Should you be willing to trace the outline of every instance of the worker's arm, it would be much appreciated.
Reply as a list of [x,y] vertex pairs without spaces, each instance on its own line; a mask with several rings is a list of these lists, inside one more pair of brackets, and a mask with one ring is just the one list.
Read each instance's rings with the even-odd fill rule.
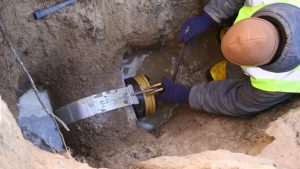
[[212,0],[204,7],[204,11],[205,11],[202,15],[187,19],[185,22],[182,26],[180,32],[180,39],[179,39],[181,43],[192,43],[195,36],[204,32],[214,23],[219,23],[231,17],[235,14],[238,13],[239,9],[244,5],[244,0]]
[[212,17],[215,21],[219,23],[231,17],[235,14],[238,13],[239,9],[243,7],[245,0],[212,0],[204,7],[204,11]]
[[198,109],[213,113],[229,115],[233,116],[250,115],[257,113],[273,106],[289,98],[292,94],[278,93],[268,92],[257,89],[252,87],[248,79],[242,79],[238,80],[232,79],[233,80],[214,81],[193,86],[191,89],[189,97],[189,103],[192,108]]

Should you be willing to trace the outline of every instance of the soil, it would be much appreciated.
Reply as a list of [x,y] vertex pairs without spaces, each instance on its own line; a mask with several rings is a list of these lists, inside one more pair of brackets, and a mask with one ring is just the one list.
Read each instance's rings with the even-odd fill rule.
[[[42,1],[1,0],[0,12],[3,25],[8,31],[8,36],[14,45],[23,61],[38,84],[42,87],[47,89],[51,92],[53,105],[56,108],[81,98],[97,93],[118,87],[122,85],[119,73],[119,69],[122,63],[123,56],[130,48],[130,46],[148,46],[176,37],[179,23],[182,23],[183,19],[198,12],[200,8],[200,4],[195,0],[174,1],[166,1],[154,0],[148,1],[144,0],[139,2],[122,0],[110,1],[102,1],[92,0],[86,1],[80,0],[74,5],[53,14],[41,20],[34,20],[33,15],[34,11],[58,2],[54,0]],[[15,105],[16,97],[29,87],[27,78],[23,74],[18,65],[12,57],[0,33],[1,51],[1,90],[4,100],[8,102],[16,117],[17,109]]]
[[[54,109],[84,97],[123,86],[120,70],[124,56],[129,57],[145,53],[149,54],[139,71],[148,75],[153,82],[159,82],[162,75],[171,77],[174,69],[175,62],[180,50],[180,46],[177,41],[178,30],[184,19],[199,13],[202,5],[196,0],[182,0],[172,1],[150,0],[132,1],[128,0],[102,1],[95,0],[79,1],[74,5],[49,16],[42,20],[35,21],[32,16],[33,11],[47,6],[57,1],[44,1],[0,0],[0,18],[14,46],[35,80],[40,87],[47,89],[51,96]],[[68,145],[77,159],[85,161],[93,167],[125,168],[133,163],[164,155],[178,156],[202,152],[208,150],[226,149],[235,152],[257,155],[268,145],[272,144],[276,136],[269,136],[265,132],[269,124],[285,114],[294,104],[286,103],[253,117],[236,118],[216,115],[190,109],[187,105],[174,106],[158,103],[157,115],[148,119],[155,122],[155,130],[150,133],[137,126],[138,122],[132,115],[132,109],[121,109],[86,119],[69,126],[72,131],[64,133]],[[179,70],[177,81],[186,85],[190,85],[202,82],[206,80],[205,74],[209,67],[222,59],[216,38],[217,30],[212,29],[206,35],[199,36],[195,46],[185,46],[183,63]],[[29,88],[28,80],[14,60],[0,33],[0,94],[16,118],[18,111],[15,104],[18,96]]]
[[[197,0],[171,1],[150,0],[137,1],[115,0],[117,1],[80,0],[74,5],[53,14],[41,20],[34,20],[33,15],[34,11],[48,6],[57,2],[56,0],[42,1],[1,0],[0,10],[1,28],[5,29],[7,35],[35,81],[40,88],[47,89],[51,97],[52,105],[54,109],[81,98],[119,87],[123,85],[120,75],[120,69],[124,56],[133,46],[140,47],[150,46],[177,37],[179,26],[185,18],[199,13],[201,6]],[[104,158],[117,150],[113,148],[124,147],[133,143],[125,140],[132,131],[135,126],[135,122],[127,111],[123,109],[84,120],[75,125],[70,126],[71,132],[65,133],[67,143],[73,150],[76,155],[81,154],[92,160],[94,156]],[[4,43],[3,36],[0,36],[0,45],[1,83],[0,92],[2,97],[8,104],[16,119],[18,115],[16,104],[17,98],[29,88],[28,80],[13,58],[8,46]],[[132,136],[133,141],[138,140],[135,136]],[[103,163],[109,159],[104,159],[99,161]]]
[[[74,149],[76,156],[83,156],[90,165],[94,167],[103,166],[113,168],[125,168],[129,165],[152,158],[160,156],[182,156],[212,150],[225,149],[234,152],[243,153],[251,155],[257,155],[268,145],[274,141],[274,137],[267,135],[265,132],[271,122],[274,121],[290,109],[292,103],[285,103],[281,105],[256,116],[248,117],[230,117],[211,114],[191,109],[186,105],[168,105],[164,103],[158,102],[158,108],[155,115],[142,120],[142,122],[148,122],[154,126],[154,130],[150,133],[143,129],[139,128],[125,128],[113,129],[115,124],[109,127],[102,127],[102,130],[98,129],[99,135],[93,136],[100,140],[95,141],[96,145],[89,144],[88,148],[81,145],[71,145],[71,147],[81,147]],[[215,38],[217,34],[216,29],[213,29],[204,36],[198,38],[194,46],[185,46],[182,65],[180,67],[177,82],[189,85],[206,81],[205,75],[210,66],[223,59],[220,52],[218,42]],[[137,48],[132,50],[125,58],[130,58],[130,56],[140,57],[144,54],[148,54],[137,73],[143,73],[147,75],[153,83],[160,82],[160,77],[165,76],[172,77],[175,64],[180,51],[180,45],[176,42],[170,42],[167,44],[145,49]],[[78,136],[83,143],[88,142],[93,138],[88,138],[86,134]],[[81,129],[87,131],[89,127],[86,129]]]
[[164,156],[148,160],[135,165],[132,169],[166,169],[164,168],[173,169],[211,169],[215,168],[228,169],[269,169],[279,169],[273,161],[269,160],[238,153],[232,153],[228,151],[219,150],[217,151],[209,151],[201,153],[184,156]]
[[81,163],[72,158],[69,154],[64,154],[64,156],[57,154],[50,153],[42,150],[36,147],[30,142],[24,139],[22,135],[21,131],[14,118],[8,108],[6,103],[0,98],[0,134],[0,144],[1,148],[0,157],[0,168],[3,169],[56,169],[66,168],[87,169],[92,169],[85,163]]

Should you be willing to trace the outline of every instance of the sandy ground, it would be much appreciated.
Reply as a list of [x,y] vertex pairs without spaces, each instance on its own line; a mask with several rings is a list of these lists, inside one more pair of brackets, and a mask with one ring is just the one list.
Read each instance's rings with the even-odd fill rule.
[[[55,0],[41,1],[1,0],[1,4],[0,9],[3,26],[8,30],[7,33],[22,59],[37,83],[42,87],[47,89],[51,92],[53,105],[56,108],[81,98],[84,97],[121,86],[119,71],[124,54],[129,51],[131,46],[148,46],[176,37],[175,32],[179,29],[178,25],[183,22],[183,19],[198,12],[200,4],[197,0],[169,1],[152,0],[134,1],[119,0],[113,1],[100,1],[94,0],[88,1],[80,0],[74,5],[45,18],[46,19],[36,21],[33,17],[33,12],[56,2]],[[15,104],[17,94],[18,95],[28,88],[28,81],[12,57],[0,33],[1,77],[1,90],[4,100],[8,102],[15,115],[17,115],[17,110]]]
[[216,151],[212,151],[180,157],[176,156],[164,156],[148,160],[140,163],[131,168],[136,169],[166,169],[164,168],[173,169],[216,169],[214,168],[226,169],[280,169],[273,161],[251,156],[248,156],[244,154],[234,153],[227,151],[221,150]]
[[[140,128],[134,128],[115,130],[111,130],[111,135],[104,135],[104,138],[118,141],[108,145],[104,140],[98,142],[98,146],[94,146],[85,157],[89,164],[93,166],[108,166],[114,168],[122,168],[133,163],[160,156],[183,156],[210,150],[226,149],[234,152],[243,153],[251,155],[257,155],[268,145],[274,141],[274,137],[265,133],[270,123],[280,117],[288,111],[295,101],[289,103],[285,103],[258,115],[250,117],[230,117],[211,114],[191,109],[186,105],[169,105],[164,103],[158,102],[158,108],[155,115],[144,120],[154,125],[155,130],[149,133]],[[186,46],[184,53],[184,59],[180,68],[178,76],[177,82],[189,85],[206,81],[205,73],[211,65],[222,59],[216,39],[210,37],[216,37],[216,31],[212,30],[205,36],[199,37],[195,46]],[[146,49],[134,49],[127,55],[141,57],[146,52],[147,56],[138,72],[144,73],[151,79],[153,83],[160,82],[160,79],[163,75],[171,77],[174,69],[174,64],[180,50],[180,45],[175,42]],[[78,154],[83,155],[81,150]]]
[[[8,31],[8,35],[33,77],[40,87],[49,90],[54,108],[61,106],[81,98],[122,86],[119,72],[124,56],[128,57],[149,52],[149,56],[145,61],[140,71],[148,75],[155,82],[159,82],[162,75],[171,76],[175,60],[179,53],[180,47],[177,41],[178,30],[184,19],[197,13],[201,6],[197,0],[170,1],[150,0],[132,1],[128,0],[102,1],[94,0],[86,1],[80,0],[76,5],[52,15],[43,20],[35,21],[32,16],[32,12],[36,9],[44,7],[57,1],[41,1],[1,0],[0,5],[0,18]],[[155,119],[159,128],[151,133],[135,126],[135,122],[124,109],[93,117],[70,126],[72,132],[64,133],[68,144],[71,148],[74,156],[79,160],[85,160],[93,167],[125,168],[133,163],[164,155],[180,156],[210,150],[222,149],[254,155],[263,153],[264,147],[273,143],[276,135],[271,134],[267,135],[264,131],[270,123],[283,116],[294,105],[289,102],[256,116],[245,118],[234,118],[209,114],[190,109],[185,105],[176,106],[160,104],[157,113],[163,116],[163,121],[169,119],[167,123],[163,124]],[[200,36],[195,46],[185,48],[183,65],[178,76],[178,81],[187,85],[205,81],[204,74],[211,65],[221,59],[219,48],[217,44],[215,31],[211,31],[208,35]],[[16,62],[12,59],[11,55],[0,34],[0,78],[0,93],[8,104],[15,117],[18,113],[15,103],[18,96],[28,88],[28,82]],[[294,130],[287,128],[292,133],[298,132],[298,127]],[[167,110],[173,108],[171,112]]]
[[[38,21],[33,19],[33,11],[43,8],[58,1],[54,0],[42,1],[0,0],[0,11],[1,27],[7,29],[6,34],[10,39],[18,53],[39,87],[49,90],[52,103],[54,109],[81,98],[122,86],[120,74],[120,69],[124,55],[129,52],[131,47],[143,47],[152,45],[175,38],[180,25],[186,17],[199,13],[200,5],[197,0],[172,1],[150,0],[135,1],[123,0],[112,1],[108,0],[102,1],[94,0],[88,1],[80,0],[74,5]],[[108,114],[87,119],[75,125],[70,126],[72,132],[64,133],[68,144],[73,149],[74,153],[89,158],[91,162],[104,166],[114,166],[113,162],[107,163],[108,157],[115,153],[120,152],[129,145],[133,145],[137,142],[143,142],[152,136],[141,130],[146,135],[139,138],[142,134],[132,131],[135,125],[130,115],[122,109]],[[0,74],[1,82],[0,93],[9,106],[16,118],[18,114],[16,103],[17,97],[27,90],[29,86],[27,78],[13,58],[9,49],[0,34]],[[133,160],[130,155],[127,160],[121,160],[115,165],[121,165]],[[147,147],[140,151],[148,152]]]
[[61,155],[57,154],[53,154],[45,151],[42,151],[31,143],[23,138],[22,134],[20,129],[8,108],[6,103],[0,98],[0,143],[1,147],[0,156],[0,169],[53,169],[71,168],[86,169],[90,169],[87,163],[80,163],[76,161],[69,155],[65,153],[65,157]]
[[[143,162],[139,162],[133,165],[124,167],[125,168],[145,169],[162,168],[170,168],[175,169],[179,168],[200,169],[214,168],[231,169],[258,169],[297,168],[299,156],[299,145],[297,147],[297,142],[299,143],[299,139],[296,132],[291,132],[288,134],[285,132],[288,137],[284,138],[281,133],[285,130],[289,130],[294,131],[298,130],[297,126],[299,117],[299,109],[295,109],[290,111],[283,117],[271,124],[267,131],[269,135],[274,135],[276,137],[276,141],[268,145],[259,156],[266,158],[260,158],[238,153],[233,153],[226,150],[210,151],[184,156],[163,156],[148,160]],[[23,138],[21,132],[6,104],[0,99],[0,126],[1,130],[0,135],[0,144],[2,148],[0,155],[0,168],[6,169],[13,168],[30,168],[34,169],[45,168],[90,168],[87,164],[77,162],[67,154],[63,156],[43,151],[34,146]],[[290,151],[285,153],[276,149],[280,146],[285,148]],[[298,140],[295,144],[294,139]],[[274,151],[278,151],[275,154]]]

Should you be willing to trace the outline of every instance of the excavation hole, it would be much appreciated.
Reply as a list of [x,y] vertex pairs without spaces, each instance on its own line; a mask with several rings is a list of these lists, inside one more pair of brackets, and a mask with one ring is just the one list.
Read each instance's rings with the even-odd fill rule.
[[[97,140],[92,140],[88,147],[83,148],[83,146],[77,147],[77,155],[84,155],[88,163],[96,167],[106,167],[119,168],[135,162],[144,160],[158,156],[170,155],[171,156],[179,156],[211,150],[222,149],[254,155],[258,154],[265,146],[272,142],[274,138],[266,135],[264,131],[270,123],[282,114],[287,109],[277,108],[273,109],[259,115],[251,117],[229,117],[211,114],[191,109],[186,105],[174,105],[163,103],[158,100],[158,107],[155,114],[146,118],[140,119],[138,122],[139,128],[127,128],[117,129],[111,126],[102,131],[99,135],[95,136]],[[175,62],[180,50],[180,45],[175,42],[170,42],[147,49],[133,48],[124,58],[124,63],[131,65],[133,70],[125,66],[124,72],[132,75],[142,73],[148,76],[154,84],[160,81],[162,76],[166,76],[171,77],[173,72]],[[187,46],[184,53],[184,60],[182,65],[179,70],[178,78],[178,82],[189,85],[205,81],[206,79],[205,74],[209,67],[222,59],[217,41],[208,37],[216,36],[214,35],[202,36],[195,46]],[[86,125],[80,124],[81,127]]]
[[[64,132],[67,143],[71,148],[75,158],[88,162],[93,167],[123,168],[132,163],[149,159],[154,157],[167,155],[172,156],[181,156],[211,150],[224,149],[232,151],[254,155],[258,154],[263,148],[274,140],[274,138],[266,135],[264,131],[270,123],[279,117],[288,110],[288,102],[282,105],[255,116],[249,117],[230,117],[211,114],[191,109],[188,105],[177,105],[167,104],[157,100],[157,112],[153,115],[136,121],[132,108],[120,109],[112,112],[94,116],[86,120],[70,125],[71,132]],[[130,77],[140,73],[147,75],[153,83],[161,82],[161,77],[164,76],[171,78],[174,72],[175,63],[180,51],[180,45],[176,42],[169,42],[145,49],[137,48],[132,48],[124,57],[123,68],[118,76],[121,80],[127,77]],[[206,81],[206,72],[210,66],[222,59],[221,54],[217,40],[209,37],[215,37],[216,32],[210,32],[211,34],[200,37],[194,46],[186,46],[184,50],[184,58],[177,77],[177,82],[187,85],[191,85]],[[104,76],[102,80],[108,80]]]

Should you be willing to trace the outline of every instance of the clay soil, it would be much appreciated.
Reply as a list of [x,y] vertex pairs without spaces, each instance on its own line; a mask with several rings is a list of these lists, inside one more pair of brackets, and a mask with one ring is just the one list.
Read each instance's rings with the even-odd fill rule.
[[[32,17],[32,11],[52,4],[57,1],[40,1],[0,0],[0,18],[14,46],[28,68],[34,79],[40,87],[46,89],[50,92],[54,109],[81,98],[123,86],[120,74],[120,69],[124,58],[137,57],[143,54],[149,54],[139,70],[140,73],[145,73],[154,82],[159,82],[162,76],[172,77],[175,62],[180,50],[180,46],[177,41],[178,29],[185,18],[199,13],[201,6],[197,0],[171,1],[150,0],[134,1],[100,1],[94,0],[80,1],[74,6],[52,15],[41,21],[35,21]],[[255,116],[249,117],[229,117],[217,115],[190,109],[187,105],[168,105],[164,103],[158,102],[157,114],[147,119],[153,124],[154,130],[149,132],[141,128],[130,110],[121,109],[105,114],[95,116],[79,122],[70,126],[71,132],[64,132],[65,138],[72,151],[74,157],[79,161],[84,161],[93,167],[126,168],[131,164],[164,155],[179,156],[202,152],[208,150],[223,149],[253,155],[259,154],[263,148],[275,139],[264,132],[270,123],[283,115],[295,105],[293,100]],[[184,59],[180,68],[177,81],[186,85],[190,85],[207,81],[205,75],[209,67],[222,59],[218,43],[216,39],[218,27],[197,38],[195,46],[187,46],[184,51]],[[28,81],[13,58],[0,33],[0,79],[0,93],[16,118],[19,113],[15,103],[20,95],[29,88]]]
[[[81,146],[77,144],[70,146],[74,148],[75,156],[86,160],[92,166],[97,167],[102,166],[113,168],[125,168],[130,165],[148,159],[160,156],[182,156],[201,152],[211,150],[225,149],[234,152],[256,155],[260,153],[263,148],[272,142],[275,139],[264,132],[268,125],[289,110],[293,102],[283,104],[260,114],[249,117],[230,117],[212,114],[192,109],[185,105],[171,105],[163,103],[158,100],[158,108],[156,114],[141,121],[151,124],[155,127],[150,133],[140,127],[136,128],[127,128],[105,127],[97,131],[98,135],[94,136],[100,139],[95,141],[93,145],[87,143],[93,138],[86,138],[86,136],[78,136],[84,145],[90,145],[90,147]],[[216,41],[217,29],[213,29],[206,35],[198,37],[196,44],[193,46],[186,46],[184,52],[184,58],[179,70],[177,81],[184,84],[189,85],[206,81],[206,72],[211,65],[223,59],[220,53],[218,42]],[[132,48],[124,58],[139,57],[143,54],[149,54],[138,71],[138,73],[144,73],[151,79],[153,83],[160,82],[160,78],[163,76],[171,77],[180,50],[180,46],[176,41],[158,45],[146,49]],[[137,123],[142,126],[145,123]]]

